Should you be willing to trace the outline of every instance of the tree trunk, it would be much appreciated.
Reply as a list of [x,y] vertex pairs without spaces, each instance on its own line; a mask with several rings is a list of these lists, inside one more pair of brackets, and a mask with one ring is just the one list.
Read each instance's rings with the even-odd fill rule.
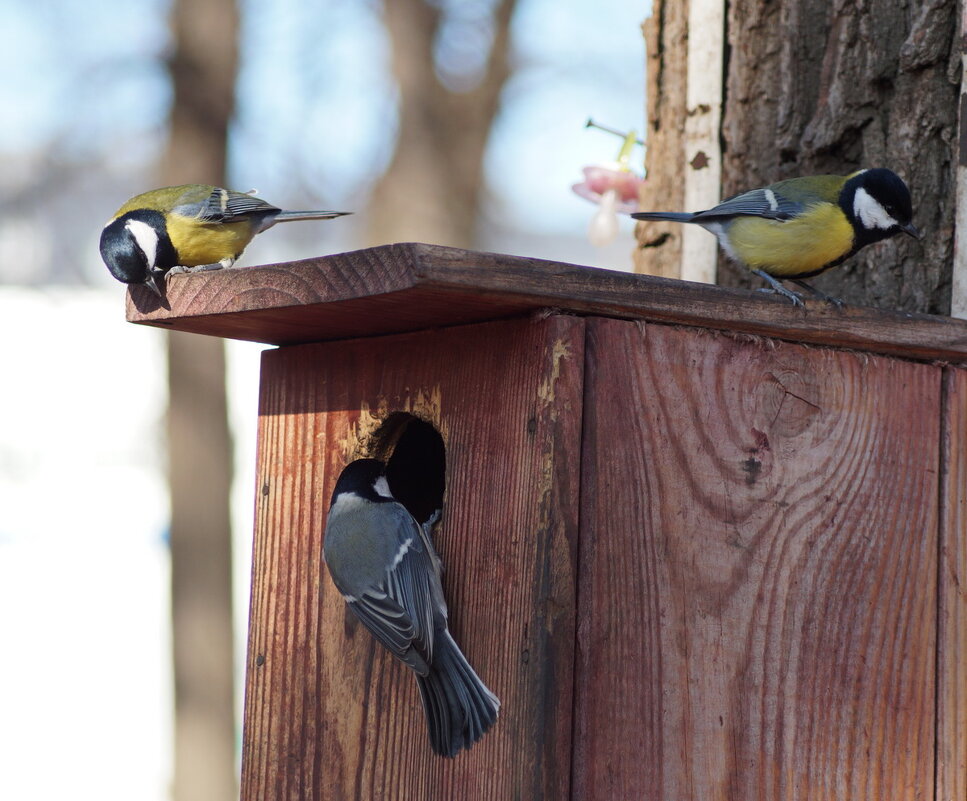
[[[689,4],[686,0],[654,0],[651,16],[646,19],[642,27],[646,47],[647,111],[646,146],[646,180],[641,191],[641,208],[649,210],[679,210],[684,204],[685,168],[684,160],[687,86],[687,27]],[[682,226],[665,222],[638,223],[636,234],[638,244],[632,258],[635,272],[678,278],[681,272]]]
[[[864,249],[845,264],[813,280],[816,287],[852,303],[945,314],[950,310],[955,189],[955,150],[960,72],[956,0],[927,0],[921,4],[879,0],[856,3],[841,0],[736,0],[728,4],[722,145],[722,197],[786,178],[821,173],[844,174],[864,167],[887,166],[899,174],[912,189],[915,223],[925,234],[920,244],[901,236]],[[668,0],[655,0],[653,16],[645,25],[649,73],[648,181],[641,200],[645,209],[686,211],[681,204],[687,166],[683,146],[685,119],[687,9]],[[638,271],[676,275],[681,236],[680,227],[663,222],[639,225]],[[756,276],[720,257],[718,283],[733,286],[762,286]]]
[[[235,735],[231,582],[231,538],[229,508],[232,451],[227,419],[224,346],[221,339],[171,332],[168,339],[169,398],[168,421],[169,477],[171,496],[172,615],[175,689],[175,758],[173,798],[177,801],[235,801],[238,792],[235,765]],[[233,0],[175,0],[171,18],[175,47],[169,63],[174,92],[169,140],[160,171],[165,184],[204,182],[224,185],[227,130],[233,112],[236,69],[237,11]]]
[[508,59],[510,19],[515,5],[514,0],[500,0],[493,13],[493,43],[481,77],[474,87],[462,92],[449,89],[439,78],[434,58],[434,45],[444,16],[438,4],[422,0],[387,0],[383,6],[385,23],[393,45],[393,69],[399,88],[399,133],[392,162],[374,188],[368,207],[368,245],[400,241],[415,241],[464,247],[473,247],[481,196],[483,158],[491,126],[497,111],[501,91],[509,71]]
[[[924,233],[920,244],[903,237],[867,248],[841,266],[814,280],[815,286],[848,302],[908,310],[949,314],[954,210],[954,144],[956,135],[959,64],[952,61],[952,47],[957,31],[957,4],[952,0],[927,0],[921,3],[898,3],[893,0],[870,0],[864,3],[822,0],[737,0],[729,5],[727,26],[731,55],[727,64],[724,122],[723,196],[789,177],[823,173],[846,173],[864,167],[889,166],[910,185],[914,204],[914,222]],[[756,278],[735,265],[719,268],[720,283],[736,286],[760,285]]]

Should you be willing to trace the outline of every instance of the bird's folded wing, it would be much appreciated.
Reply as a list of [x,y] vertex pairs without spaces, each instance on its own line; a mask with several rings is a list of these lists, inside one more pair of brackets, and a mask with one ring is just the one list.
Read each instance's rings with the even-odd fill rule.
[[411,545],[386,573],[386,581],[382,586],[368,590],[349,605],[373,635],[398,658],[421,673],[425,673],[427,665],[432,661],[434,629],[434,596],[431,583],[436,580],[431,558],[417,536],[413,538]]
[[252,214],[278,212],[278,208],[257,197],[247,194],[219,188],[215,188],[208,198],[189,209],[188,205],[180,212],[192,216],[203,222],[216,223],[231,222],[235,219]]
[[397,601],[384,592],[372,590],[360,597],[354,598],[349,604],[351,609],[377,640],[397,657],[404,660],[416,636],[416,630],[409,615]]
[[691,222],[711,221],[718,217],[755,216],[778,220],[785,220],[800,214],[804,208],[801,203],[785,198],[768,188],[749,191],[729,198],[713,208],[696,213],[692,218]]
[[388,572],[388,594],[404,608],[412,621],[414,630],[413,645],[428,662],[432,661],[434,629],[434,595],[431,590],[432,568],[425,550],[410,549],[394,570]]

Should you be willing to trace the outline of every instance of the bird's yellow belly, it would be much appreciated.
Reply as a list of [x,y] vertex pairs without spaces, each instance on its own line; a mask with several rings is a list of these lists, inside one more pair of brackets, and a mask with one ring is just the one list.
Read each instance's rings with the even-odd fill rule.
[[824,204],[800,217],[785,221],[772,220],[756,217],[740,217],[734,220],[728,230],[730,244],[736,256],[751,269],[757,269],[778,277],[795,277],[818,272],[845,256],[853,248],[853,227],[839,208],[832,204]]
[[216,263],[224,259],[233,259],[240,255],[254,236],[254,228],[248,220],[229,224],[204,224],[188,218],[178,218],[173,215],[167,220],[168,234],[177,252],[179,265],[189,267]]

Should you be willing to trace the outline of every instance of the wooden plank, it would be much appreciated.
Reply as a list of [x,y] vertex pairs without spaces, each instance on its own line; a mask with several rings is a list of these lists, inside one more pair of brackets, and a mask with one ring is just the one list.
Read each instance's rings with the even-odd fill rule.
[[[556,315],[540,321],[520,320],[367,340],[284,348],[264,354],[259,434],[258,494],[243,752],[242,799],[418,799],[569,798],[575,570],[583,359],[583,320]],[[408,411],[432,422],[447,441],[447,483],[445,516],[434,537],[444,562],[452,632],[478,673],[503,701],[497,725],[473,749],[450,761],[431,754],[415,681],[349,616],[320,559],[324,521],[334,480],[375,426],[377,418],[390,411]]]
[[963,447],[967,439],[967,370],[946,368],[944,384],[944,427],[942,443],[942,468],[940,546],[939,554],[938,691],[937,801],[964,801],[967,797],[967,448]]
[[837,309],[821,302],[808,301],[806,309],[795,309],[784,299],[759,293],[518,257],[417,244],[398,244],[290,263],[172,277],[168,285],[169,311],[159,307],[148,291],[137,287],[129,294],[127,312],[130,321],[204,334],[276,344],[288,344],[409,331],[511,317],[550,307],[576,313],[685,324],[929,360],[967,361],[967,322],[948,318],[855,307]]
[[576,684],[574,799],[822,800],[872,801],[933,798],[940,368],[906,361],[733,337],[681,328],[611,320],[588,321]]

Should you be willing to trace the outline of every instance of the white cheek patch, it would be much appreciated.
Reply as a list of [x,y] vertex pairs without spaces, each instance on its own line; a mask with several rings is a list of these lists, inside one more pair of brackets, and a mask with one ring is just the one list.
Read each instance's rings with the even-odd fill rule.
[[373,488],[378,495],[385,498],[394,498],[390,490],[385,476],[381,476],[373,483]]
[[864,188],[860,187],[855,191],[853,209],[854,215],[865,229],[870,230],[877,228],[885,230],[898,226],[898,222],[888,214],[881,204],[867,192]]
[[157,250],[159,240],[157,232],[149,225],[141,221],[132,219],[125,222],[125,228],[131,235],[140,249],[144,254],[147,261],[148,268],[152,269],[156,266]]

